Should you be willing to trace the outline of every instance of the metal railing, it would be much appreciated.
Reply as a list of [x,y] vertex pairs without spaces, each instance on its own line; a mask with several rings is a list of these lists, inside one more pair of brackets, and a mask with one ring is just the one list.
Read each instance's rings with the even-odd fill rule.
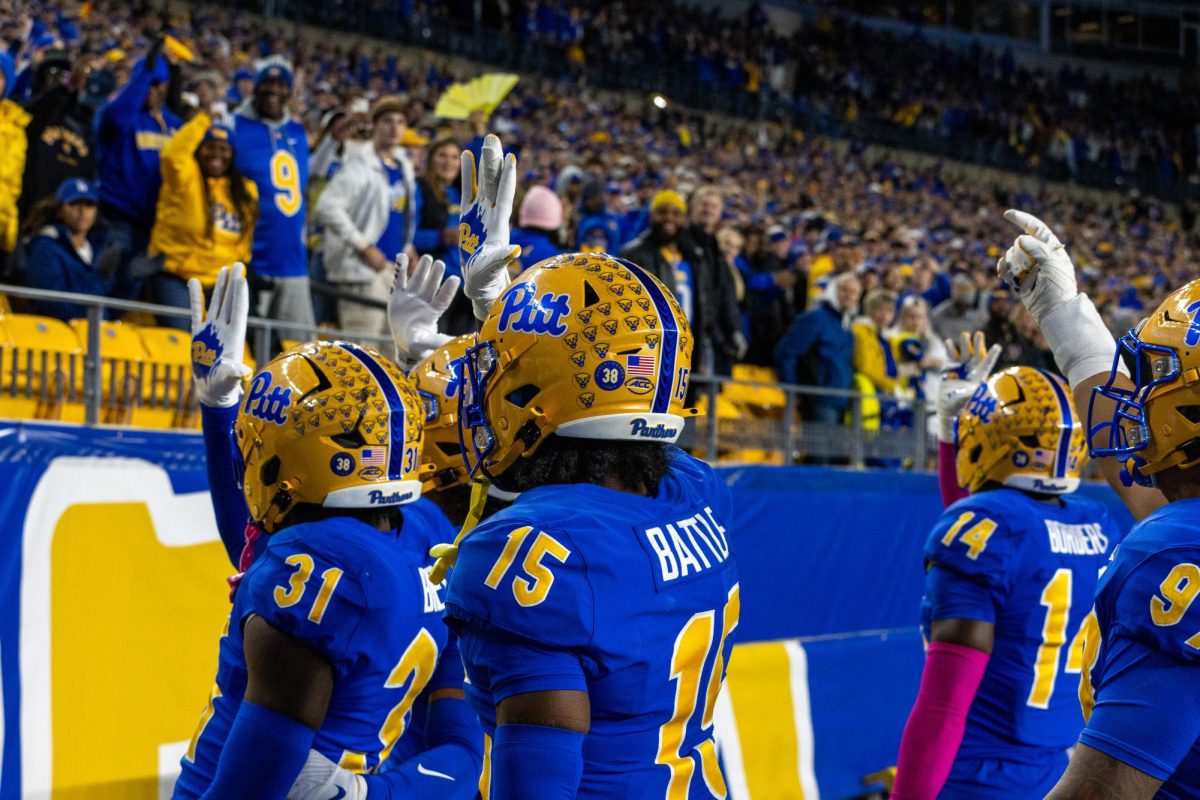
[[[790,384],[740,380],[722,376],[692,375],[702,413],[691,422],[689,447],[711,462],[734,461],[788,465],[801,463],[843,465],[858,469],[881,467],[927,472],[933,470],[934,440],[928,433],[928,415],[933,408],[922,398],[901,401],[891,395],[873,395],[847,390]],[[807,401],[819,398],[843,400],[845,409],[837,422],[806,419],[801,411]],[[739,411],[737,419],[722,418],[718,400],[723,397]],[[731,401],[733,397],[746,397],[750,392],[767,393],[767,398]],[[868,415],[868,404],[876,409]]]
[[[66,292],[36,289],[0,284],[0,292],[11,299],[74,304],[85,308],[86,336],[79,354],[65,349],[39,349],[35,343],[7,342],[0,344],[0,401],[24,400],[33,417],[94,424],[136,421],[136,411],[146,409],[173,413],[179,422],[169,427],[191,427],[198,411],[189,368],[148,358],[132,358],[105,354],[103,323],[109,319],[109,312],[131,312],[163,317],[190,319],[190,309]],[[257,365],[265,364],[278,351],[281,340],[304,340],[334,336],[391,350],[390,337],[376,333],[341,331],[259,317],[248,318],[247,343]],[[191,334],[180,331],[189,341]]]
[[[12,299],[82,305],[87,326],[78,350],[49,347],[46,342],[0,341],[0,415],[54,421],[195,430],[199,412],[189,364],[115,354],[105,346],[105,322],[112,312],[151,314],[157,317],[190,318],[189,309],[0,284],[0,292]],[[874,397],[847,390],[736,380],[728,377],[696,375],[691,378],[704,413],[688,423],[686,445],[712,461],[750,460],[776,464],[812,463],[841,464],[857,468],[901,466],[922,471],[930,469],[930,440],[926,431],[926,405],[919,399],[912,404],[910,427],[869,426],[863,406],[873,398],[881,407],[896,401],[890,396]],[[318,337],[347,339],[389,350],[392,344],[388,336],[302,325],[258,317],[249,318],[247,341],[256,363],[261,366],[277,353],[282,340],[310,340]],[[847,410],[841,424],[802,419],[801,408],[814,398],[841,398]],[[736,402],[740,417],[721,419],[721,408]]]

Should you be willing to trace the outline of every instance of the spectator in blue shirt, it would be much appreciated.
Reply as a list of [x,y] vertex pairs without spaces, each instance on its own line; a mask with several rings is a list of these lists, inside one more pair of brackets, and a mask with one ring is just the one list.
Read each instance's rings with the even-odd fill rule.
[[588,251],[614,253],[618,252],[622,244],[621,237],[622,220],[619,216],[608,210],[605,186],[596,180],[583,186],[580,213],[580,222],[577,229],[576,246],[582,249],[588,244]]
[[166,105],[170,71],[167,58],[163,53],[163,39],[158,39],[144,58],[136,64],[128,82],[111,101],[101,108],[98,118],[98,166],[100,211],[108,227],[110,238],[120,247],[122,266],[126,265],[134,256],[145,251],[148,244],[161,183],[160,154],[163,146],[183,123]]
[[[421,201],[420,216],[413,246],[422,255],[426,254],[445,262],[445,276],[462,276],[458,245],[458,224],[461,207],[461,145],[454,138],[442,138],[432,143],[427,150],[425,174],[416,182]],[[470,300],[459,291],[439,322],[441,331],[453,335],[460,335],[473,332],[478,328]]]

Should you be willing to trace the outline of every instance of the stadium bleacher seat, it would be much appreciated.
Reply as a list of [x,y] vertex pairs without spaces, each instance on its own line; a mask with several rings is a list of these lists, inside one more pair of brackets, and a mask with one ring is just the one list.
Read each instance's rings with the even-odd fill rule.
[[152,327],[138,327],[138,331],[146,354],[140,403],[133,413],[132,422],[135,426],[167,429],[199,427],[199,419],[193,395],[191,373],[190,336],[185,332],[174,328]]
[[5,314],[0,320],[0,416],[21,419],[38,419],[80,422],[84,421],[83,388],[83,349],[74,331],[66,324],[54,318],[22,314]]
[[[101,378],[101,421],[111,424],[133,424],[132,413],[141,395],[146,351],[136,326],[119,322],[101,322],[100,338]],[[88,320],[78,318],[70,323],[86,352],[89,329]]]

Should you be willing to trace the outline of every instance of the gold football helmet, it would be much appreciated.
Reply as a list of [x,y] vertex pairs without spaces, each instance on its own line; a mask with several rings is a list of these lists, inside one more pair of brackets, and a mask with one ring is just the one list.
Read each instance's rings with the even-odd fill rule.
[[[1190,468],[1200,462],[1200,281],[1193,281],[1168,296],[1152,314],[1120,338],[1112,370],[1106,384],[1095,388],[1089,406],[1088,424],[1090,440],[1108,440],[1105,446],[1091,448],[1094,457],[1117,457],[1125,461],[1123,480],[1153,486],[1153,475],[1169,467]],[[1116,403],[1109,420],[1094,419],[1095,399],[1099,395]],[[1122,358],[1129,369],[1133,389],[1115,385]]]
[[423,459],[432,471],[423,474],[425,491],[438,491],[467,483],[458,426],[458,403],[462,374],[458,364],[477,341],[475,333],[454,338],[419,362],[410,373],[424,405],[425,435]]
[[601,253],[574,253],[546,259],[523,273],[494,303],[464,364],[459,426],[465,437],[463,453],[469,475],[499,476],[521,456],[532,454],[548,435],[588,439],[674,442],[682,430],[693,337],[680,305],[655,277],[631,262]]
[[418,478],[425,412],[415,387],[396,366],[374,350],[345,342],[316,341],[294,347],[277,356],[253,377],[235,423],[236,448],[244,467],[243,489],[252,518],[268,532],[274,532],[297,505],[303,503],[332,508],[372,508],[404,504],[417,500],[422,487]]
[[1042,370],[1017,365],[993,374],[980,384],[956,419],[957,477],[959,485],[973,493],[992,482],[1019,489],[1052,494],[1071,493],[1078,487],[1080,472],[1087,459],[1083,428],[1073,405],[1069,390],[1062,379]]

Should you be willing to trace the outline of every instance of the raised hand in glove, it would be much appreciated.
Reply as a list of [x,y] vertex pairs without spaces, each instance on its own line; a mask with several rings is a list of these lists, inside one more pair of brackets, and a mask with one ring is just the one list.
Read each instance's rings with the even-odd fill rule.
[[998,263],[997,268],[1000,277],[1015,288],[1022,301],[1040,324],[1053,309],[1070,302],[1078,293],[1074,266],[1063,244],[1042,220],[1024,211],[1009,209],[1004,214],[1005,219],[1022,229],[1024,233],[1016,238],[1012,245]]
[[395,276],[388,304],[388,321],[400,361],[411,364],[422,359],[453,337],[437,332],[437,322],[449,307],[461,282],[457,275],[442,280],[445,268],[444,263],[427,255],[421,256],[410,277],[408,255],[402,254],[397,257]]
[[939,441],[949,444],[954,443],[954,420],[975,390],[987,377],[995,367],[1001,353],[1001,347],[998,343],[987,348],[983,333],[977,331],[973,335],[963,332],[961,348],[950,339],[945,339],[948,361],[940,372],[941,379],[936,400],[936,407]]
[[226,408],[239,404],[243,391],[242,380],[252,371],[243,361],[249,304],[248,287],[243,264],[236,263],[231,267],[222,267],[218,274],[211,300],[211,305],[206,315],[203,290],[197,278],[189,280],[188,285],[191,307],[192,353],[192,372],[199,402],[211,408]]
[[478,177],[473,154],[465,150],[461,156],[462,200],[459,229],[459,246],[463,275],[463,292],[472,301],[475,317],[484,320],[492,304],[509,284],[507,267],[520,254],[521,248],[510,243],[510,221],[516,186],[516,158],[512,155],[505,157],[499,138],[489,133],[482,146]]

